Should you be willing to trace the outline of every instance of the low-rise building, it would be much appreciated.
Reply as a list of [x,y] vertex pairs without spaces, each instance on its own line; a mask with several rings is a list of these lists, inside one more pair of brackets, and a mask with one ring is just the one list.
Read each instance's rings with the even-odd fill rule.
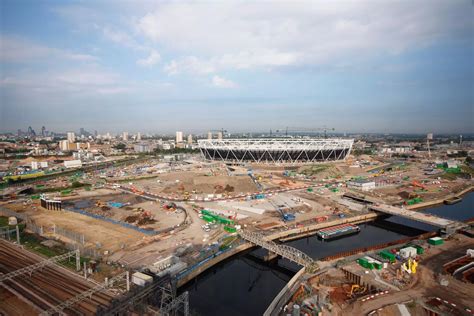
[[82,163],[81,160],[66,160],[68,161],[64,161],[64,166],[67,168],[77,168],[82,167]]
[[376,186],[375,181],[373,181],[365,179],[354,179],[347,182],[347,187],[351,189],[355,189],[364,191],[368,191],[374,189],[375,189]]

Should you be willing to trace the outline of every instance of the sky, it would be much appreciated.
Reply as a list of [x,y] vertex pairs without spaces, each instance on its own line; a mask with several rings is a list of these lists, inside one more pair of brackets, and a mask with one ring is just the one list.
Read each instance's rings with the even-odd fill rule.
[[127,1],[82,1],[0,0],[0,131],[26,130],[29,126],[62,132],[82,128],[103,132],[173,132],[177,130],[195,133],[224,128],[230,132],[265,131],[291,127],[303,129],[329,127],[337,132],[426,133],[474,133],[474,6],[472,0],[334,1]]

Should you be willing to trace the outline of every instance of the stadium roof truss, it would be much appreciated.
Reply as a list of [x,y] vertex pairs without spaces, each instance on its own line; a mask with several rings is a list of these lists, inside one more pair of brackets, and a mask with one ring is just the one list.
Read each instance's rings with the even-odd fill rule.
[[221,139],[213,139],[211,140],[198,140],[198,144],[202,154],[206,159],[211,160],[233,161],[240,163],[248,160],[258,163],[264,162],[283,163],[298,163],[305,162],[309,163],[342,160],[350,153],[353,143],[353,139]]

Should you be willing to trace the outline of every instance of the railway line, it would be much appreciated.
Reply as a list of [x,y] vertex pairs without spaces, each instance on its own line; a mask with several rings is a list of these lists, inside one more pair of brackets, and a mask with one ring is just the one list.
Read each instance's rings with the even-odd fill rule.
[[[56,265],[51,265],[32,272],[31,275],[25,274],[0,283],[5,289],[19,298],[39,312],[49,310],[55,306],[93,287],[97,284],[85,280],[66,269]],[[6,274],[44,260],[43,258],[27,251],[18,246],[14,245],[0,239],[0,273]],[[80,302],[63,312],[68,315],[90,315],[94,314],[99,306],[109,306],[113,296],[107,292],[97,292],[88,299]]]

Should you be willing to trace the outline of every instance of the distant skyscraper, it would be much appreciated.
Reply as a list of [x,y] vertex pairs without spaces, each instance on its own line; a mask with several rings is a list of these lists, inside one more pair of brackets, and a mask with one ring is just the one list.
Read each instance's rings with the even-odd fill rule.
[[207,135],[207,139],[210,140],[212,139],[212,132],[209,131]]
[[183,132],[179,131],[177,131],[176,134],[176,143],[182,143],[183,141]]
[[223,138],[223,133],[222,132],[218,132],[217,134],[217,138],[218,140],[222,140]]
[[139,141],[141,141],[141,134],[139,131],[136,136],[136,140]]
[[128,141],[128,132],[123,132],[122,137],[123,141]]
[[79,135],[83,136],[82,135],[88,136],[86,135],[87,133],[84,128],[81,127],[79,131]]
[[36,134],[34,130],[33,130],[31,126],[29,126],[28,129],[28,135],[31,136],[36,136]]
[[41,133],[41,134],[43,137],[46,136],[46,131],[45,126],[42,126]]
[[67,138],[68,142],[73,143],[75,142],[75,133],[73,132],[67,132]]
[[193,139],[192,134],[189,134],[187,140],[187,142],[190,146],[193,142]]

